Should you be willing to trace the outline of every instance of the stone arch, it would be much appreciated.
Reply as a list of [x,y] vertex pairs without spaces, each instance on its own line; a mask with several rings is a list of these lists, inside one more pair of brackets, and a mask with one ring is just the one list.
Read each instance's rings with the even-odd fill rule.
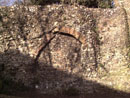
[[59,28],[55,28],[53,31],[54,34],[58,33],[61,34],[70,36],[74,38],[80,42],[81,44],[85,44],[86,42],[86,37],[82,34],[80,33],[82,32],[79,32],[73,28],[69,27],[64,27],[66,26]]

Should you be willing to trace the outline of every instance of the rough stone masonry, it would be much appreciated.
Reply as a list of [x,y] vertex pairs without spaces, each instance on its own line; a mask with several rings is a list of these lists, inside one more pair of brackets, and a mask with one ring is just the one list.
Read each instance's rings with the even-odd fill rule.
[[[23,6],[1,7],[0,10],[0,65],[4,66],[4,70],[1,71],[2,77],[11,78],[13,81],[24,84],[25,86],[33,88],[34,87],[42,93],[58,93],[67,88],[73,87],[77,89],[82,93],[85,92],[92,93],[98,91],[97,84],[89,81],[95,81],[99,83],[103,83],[104,85],[111,86],[110,81],[104,81],[103,78],[114,72],[118,69],[126,66],[128,62],[127,57],[127,34],[125,25],[125,21],[124,13],[121,8],[107,9],[97,9],[87,8],[83,6],[65,5],[58,5],[54,4],[52,5],[48,5],[43,7],[39,6]],[[73,28],[75,32],[79,32],[79,36],[83,36],[85,38],[85,43],[81,43],[79,39],[76,39],[76,35],[66,32],[62,32],[58,31],[56,32],[52,32],[54,28],[59,28],[64,27]],[[116,85],[115,81],[112,81],[113,88],[117,87],[113,85]],[[128,80],[127,83],[130,83]]]

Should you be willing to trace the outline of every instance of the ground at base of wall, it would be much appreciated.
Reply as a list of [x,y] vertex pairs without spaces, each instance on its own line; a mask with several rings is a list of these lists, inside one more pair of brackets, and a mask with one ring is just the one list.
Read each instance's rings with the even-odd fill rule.
[[0,95],[0,98],[62,98],[60,97],[65,98],[129,98],[130,94],[126,94],[124,95],[120,93],[121,94],[110,93],[110,94],[106,92],[106,94],[89,94],[83,95],[73,96],[69,96],[63,95],[65,96],[61,95],[54,95],[56,96],[52,95],[36,95],[38,94],[34,95],[34,93],[32,94],[27,95],[25,96],[26,95],[21,95],[17,96],[19,95],[15,96],[5,95]]

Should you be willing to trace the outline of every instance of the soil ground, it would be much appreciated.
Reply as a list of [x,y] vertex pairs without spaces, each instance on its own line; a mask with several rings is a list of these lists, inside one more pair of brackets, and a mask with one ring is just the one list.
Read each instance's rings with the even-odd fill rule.
[[86,95],[82,96],[83,95],[77,96],[60,96],[56,95],[58,96],[46,95],[40,95],[34,96],[30,96],[26,97],[28,96],[24,97],[19,97],[15,96],[15,97],[14,96],[10,96],[0,95],[0,98],[125,98],[130,98],[130,95],[119,95],[109,94],[103,95],[105,94],[101,95],[103,94],[94,94],[96,95],[88,94],[90,95]]
[[130,98],[130,93],[126,93],[122,92],[118,93],[115,92],[111,93],[107,92],[103,94],[97,93],[93,94],[79,95],[72,96],[62,95],[48,95],[38,94],[34,92],[29,92],[25,93],[22,93],[14,95],[16,96],[12,96],[2,95],[1,93],[0,98]]

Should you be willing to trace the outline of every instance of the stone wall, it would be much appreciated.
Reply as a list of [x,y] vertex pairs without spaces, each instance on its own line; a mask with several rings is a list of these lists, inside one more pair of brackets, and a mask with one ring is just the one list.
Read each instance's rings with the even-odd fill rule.
[[[126,20],[124,15],[124,11],[120,8],[108,9],[95,9],[87,8],[83,6],[63,5],[55,5],[48,5],[43,7],[37,6],[24,6],[2,7],[0,9],[0,58],[0,65],[4,67],[1,73],[3,78],[11,80],[17,83],[21,83],[25,86],[33,88],[34,87],[42,93],[62,93],[62,90],[70,88],[70,87],[78,89],[82,93],[86,92],[91,93],[100,91],[98,83],[101,83],[112,88],[121,89],[116,87],[119,82],[110,81],[108,77],[113,77],[108,75],[113,73],[118,70],[122,70],[128,63],[127,54],[127,37],[126,26],[125,24]],[[52,32],[54,28],[56,28],[67,27],[72,28],[85,38],[86,43],[82,43],[78,38],[77,40],[75,34],[71,35],[70,33],[66,32]],[[125,91],[130,88],[123,85],[123,88],[127,88],[123,91]],[[107,81],[104,81],[104,77],[108,79]],[[130,83],[129,80],[124,83]],[[123,74],[125,75],[129,73]]]

